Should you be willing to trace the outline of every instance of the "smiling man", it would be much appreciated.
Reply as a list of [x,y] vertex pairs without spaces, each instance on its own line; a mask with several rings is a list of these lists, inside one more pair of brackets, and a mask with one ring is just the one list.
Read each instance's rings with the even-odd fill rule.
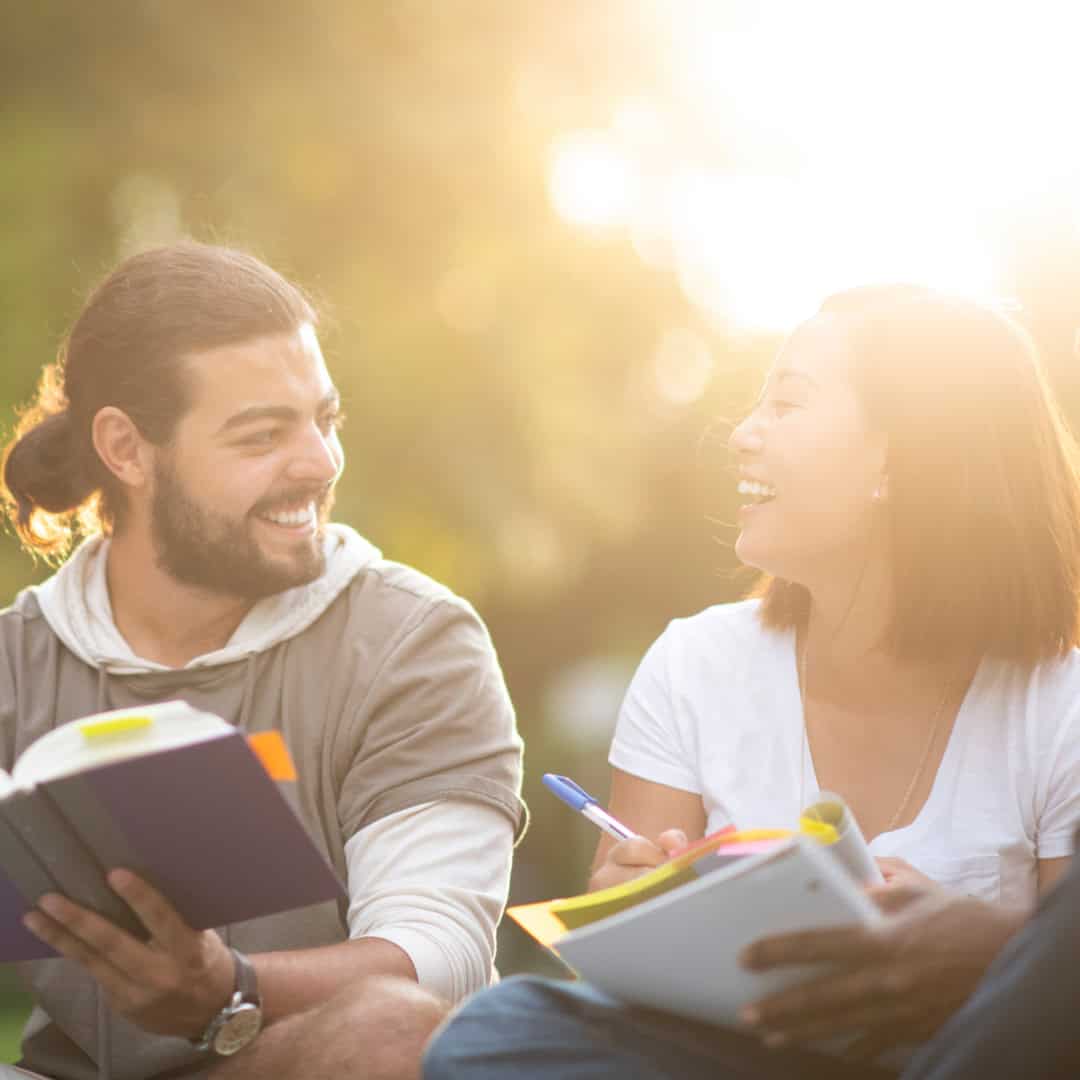
[[[315,841],[348,885],[348,906],[321,905],[213,931],[195,931],[146,883],[120,867],[109,882],[143,920],[151,936],[145,943],[59,896],[44,897],[26,924],[63,958],[23,966],[36,1006],[24,1034],[22,1067],[58,1080],[103,1077],[406,1077],[416,1075],[421,1045],[452,1003],[491,980],[495,929],[506,897],[512,843],[522,824],[519,742],[506,689],[487,632],[468,604],[417,571],[390,561],[350,528],[328,521],[342,462],[340,401],[318,345],[315,312],[299,290],[258,260],[230,249],[187,243],[134,256],[115,269],[90,297],[6,451],[3,479],[11,522],[32,552],[63,558],[78,533],[86,537],[55,575],[0,614],[0,765],[7,767],[41,733],[81,715],[179,697],[246,730],[280,730],[297,764],[297,808]],[[239,1002],[259,1004],[264,1022],[235,1039],[222,1037]]]

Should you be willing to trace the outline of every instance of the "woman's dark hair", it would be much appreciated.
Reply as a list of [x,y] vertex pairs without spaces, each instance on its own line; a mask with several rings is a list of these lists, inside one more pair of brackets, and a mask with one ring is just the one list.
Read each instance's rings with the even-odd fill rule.
[[[981,305],[914,286],[871,286],[836,294],[825,301],[818,314],[835,317],[846,331],[851,352],[852,380],[871,426],[887,436],[888,496],[882,508],[890,535],[896,608],[887,646],[899,655],[928,659],[945,655],[992,655],[1028,664],[1066,651],[1077,642],[1080,607],[1080,456],[1051,392],[1032,339],[1011,319]],[[762,619],[772,627],[791,627],[806,618],[810,599],[804,587],[765,575],[752,592],[763,598]]]
[[91,425],[99,409],[113,405],[127,414],[145,438],[158,445],[168,444],[177,423],[191,405],[183,359],[191,354],[268,335],[293,332],[305,323],[316,324],[316,312],[300,290],[253,256],[231,249],[190,241],[134,255],[123,262],[93,291],[61,347],[57,359],[44,368],[35,400],[21,415],[3,457],[3,497],[7,514],[25,548],[50,558],[64,557],[77,533],[110,532],[125,511],[122,494],[92,445]]

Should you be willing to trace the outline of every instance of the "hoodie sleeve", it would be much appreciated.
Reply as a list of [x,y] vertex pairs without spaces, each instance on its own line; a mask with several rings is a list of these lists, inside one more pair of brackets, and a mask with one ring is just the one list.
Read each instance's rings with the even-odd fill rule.
[[509,884],[513,827],[503,813],[478,801],[452,800],[422,804],[382,817],[353,837],[346,846],[349,899],[348,919],[350,938],[373,936],[395,943],[411,958],[420,985],[454,1003],[489,984],[492,978],[497,924],[504,910]]
[[513,710],[491,640],[479,617],[465,601],[446,593],[419,605],[399,626],[360,697],[347,708],[350,750],[338,797],[338,817],[346,840],[387,816],[427,803],[450,800],[479,803],[495,810],[511,823],[513,836],[520,835],[525,823],[525,809],[519,797],[521,778],[521,742],[516,731]]

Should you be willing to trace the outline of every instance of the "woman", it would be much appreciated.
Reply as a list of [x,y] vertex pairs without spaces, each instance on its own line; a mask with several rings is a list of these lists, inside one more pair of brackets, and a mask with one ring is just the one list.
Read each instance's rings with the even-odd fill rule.
[[1080,524],[1076,449],[1051,399],[1032,344],[1018,327],[991,311],[918,288],[864,288],[835,296],[783,346],[758,404],[731,436],[742,500],[736,554],[765,573],[752,601],[716,607],[670,625],[643,661],[624,702],[610,756],[614,770],[610,811],[656,843],[600,841],[591,886],[610,885],[662,860],[673,846],[734,821],[740,827],[794,823],[806,797],[820,788],[843,794],[890,878],[904,873],[902,859],[930,878],[981,898],[1030,905],[1061,873],[1080,811],[1080,656],[1072,649],[1077,636]]
[[[978,305],[914,287],[868,287],[833,296],[782,347],[757,405],[731,436],[741,498],[736,555],[764,573],[751,599],[673,622],[646,655],[626,695],[609,757],[614,770],[609,810],[642,838],[599,842],[590,888],[610,886],[663,861],[674,848],[722,826],[792,825],[808,797],[820,788],[843,794],[884,868],[895,897],[929,879],[992,905],[947,893],[942,904],[980,927],[963,956],[947,955],[896,977],[906,947],[859,953],[805,990],[780,994],[747,1011],[746,1022],[774,1043],[859,1030],[870,1048],[927,1037],[966,996],[1020,916],[1063,872],[1080,812],[1080,653],[1075,648],[1080,610],[1080,493],[1077,449],[1057,410],[1029,337],[1008,319]],[[525,1053],[524,1077],[556,1076],[572,1057],[590,1075],[660,1076],[653,1063],[676,1060],[675,1039],[643,1027],[640,1017],[592,993],[512,980],[466,1008],[429,1057],[430,1076],[487,1075],[483,1067]],[[812,1075],[812,1054],[771,1066],[754,1056],[756,1044],[721,1031],[703,1052],[698,1038],[675,1072],[745,1061],[745,1075]],[[800,959],[799,949],[777,945],[750,956],[756,966]],[[930,912],[918,941],[944,941]],[[819,1065],[824,1075],[848,1075],[834,1059]],[[498,1019],[486,1043],[477,1040],[486,1020]],[[563,1046],[558,1067],[543,1047]]]

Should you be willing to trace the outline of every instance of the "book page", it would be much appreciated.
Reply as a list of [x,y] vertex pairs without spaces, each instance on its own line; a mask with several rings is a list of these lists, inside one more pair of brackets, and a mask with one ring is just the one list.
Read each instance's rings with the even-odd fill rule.
[[[800,828],[826,843],[834,856],[852,876],[856,882],[865,885],[882,883],[884,879],[879,868],[866,843],[859,826],[843,798],[831,792],[819,792],[802,812],[800,820]],[[820,834],[822,827],[833,829],[833,839],[823,839]]]
[[185,745],[226,734],[233,730],[227,722],[212,714],[195,709],[183,701],[173,701],[130,709],[114,710],[78,719],[62,725],[37,740],[19,757],[10,776],[17,786],[26,787],[112,761]]
[[739,1007],[764,995],[805,980],[820,970],[811,965],[752,972],[739,965],[739,952],[752,942],[768,935],[815,928],[858,924],[871,925],[883,916],[825,848],[798,835],[768,852],[747,858],[638,905],[570,932],[553,942],[561,959],[582,977],[625,1002],[664,1010],[709,1023],[736,1024]]

